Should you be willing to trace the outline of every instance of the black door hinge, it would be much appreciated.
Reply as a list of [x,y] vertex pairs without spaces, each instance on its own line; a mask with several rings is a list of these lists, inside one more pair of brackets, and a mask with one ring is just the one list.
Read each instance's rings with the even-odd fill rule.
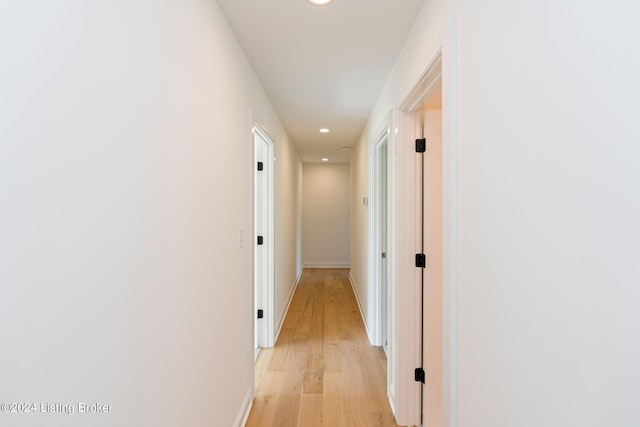
[[257,169],[258,171],[262,171],[264,169],[264,165],[263,162],[257,162]]
[[421,268],[425,268],[426,266],[426,255],[421,253],[415,255],[415,263],[416,267]]
[[262,319],[264,317],[264,313],[262,309],[259,309],[257,313],[257,317],[258,319]]
[[416,382],[422,382],[424,385],[425,381],[425,372],[423,368],[416,368],[415,371],[414,378]]
[[426,138],[422,138],[420,139],[416,139],[416,152],[418,153],[422,153],[426,152]]
[[263,236],[257,236],[257,244],[259,245],[263,245]]

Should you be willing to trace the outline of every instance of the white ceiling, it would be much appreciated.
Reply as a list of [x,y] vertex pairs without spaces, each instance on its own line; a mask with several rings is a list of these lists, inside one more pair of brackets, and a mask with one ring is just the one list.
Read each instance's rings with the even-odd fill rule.
[[[333,162],[349,162],[350,151],[341,149],[355,144],[417,14],[425,0],[335,0],[327,6],[313,6],[306,0],[217,0],[245,51],[285,127],[304,162],[318,162],[325,156]],[[323,126],[332,130],[327,134],[318,133]]]

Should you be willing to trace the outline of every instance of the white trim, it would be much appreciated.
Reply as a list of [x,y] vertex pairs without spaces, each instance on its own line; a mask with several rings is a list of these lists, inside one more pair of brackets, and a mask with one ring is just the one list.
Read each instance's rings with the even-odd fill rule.
[[349,277],[349,281],[353,290],[355,297],[363,323],[364,324],[367,335],[367,337],[368,335],[370,342],[372,337],[370,328],[369,328],[362,306],[358,292],[351,274],[350,272]]
[[295,293],[302,277],[303,269],[301,269],[298,274],[293,287],[292,291],[289,296],[288,301],[284,309],[280,314],[280,320],[278,328],[275,334],[274,346],[277,342],[280,334],[286,318],[286,313],[287,315],[289,309]]
[[420,110],[424,107],[423,100],[430,99],[441,90],[442,84],[442,47],[428,66],[416,85],[409,95],[400,103],[400,110],[405,111],[416,111]]
[[247,391],[247,392],[232,427],[245,427],[249,417],[254,401],[253,389],[251,386]]
[[303,268],[350,268],[350,262],[306,262],[304,263],[303,264]]
[[403,212],[399,208],[399,196],[398,192],[401,175],[399,167],[399,145],[403,146],[399,142],[399,120],[397,111],[393,110],[390,115],[389,123],[391,131],[387,143],[388,167],[388,189],[389,193],[388,228],[388,266],[387,337],[387,394],[393,413],[397,415],[396,406],[396,400],[397,378],[400,373],[397,367],[397,346],[391,342],[397,339],[398,333],[394,332],[397,317],[396,288],[401,285],[398,279],[398,264],[399,256],[398,235],[400,226],[399,221]]

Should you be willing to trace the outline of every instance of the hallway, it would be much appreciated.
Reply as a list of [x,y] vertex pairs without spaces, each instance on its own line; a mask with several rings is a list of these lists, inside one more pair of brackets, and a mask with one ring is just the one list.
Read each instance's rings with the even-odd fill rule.
[[348,276],[349,269],[305,269],[292,301],[278,341],[274,348],[262,350],[256,362],[256,396],[247,427],[340,426],[396,426],[386,394],[386,357],[381,347],[370,346]]

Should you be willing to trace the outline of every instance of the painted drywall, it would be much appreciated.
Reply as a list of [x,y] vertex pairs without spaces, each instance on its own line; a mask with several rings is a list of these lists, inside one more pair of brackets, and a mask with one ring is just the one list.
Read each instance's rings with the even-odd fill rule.
[[[292,286],[296,273],[296,184],[299,180],[299,162],[263,90],[215,2],[199,0],[129,2],[120,0],[82,2],[62,1],[4,2],[0,5],[0,56],[6,65],[0,76],[0,331],[3,350],[0,355],[0,401],[73,405],[77,412],[79,402],[112,405],[106,414],[0,414],[0,425],[131,426],[231,426],[238,423],[253,388],[252,314],[252,117],[262,123],[276,143],[279,165],[276,194],[285,218],[277,223],[279,252],[292,258],[276,266],[285,286]],[[245,239],[240,248],[240,229]]]
[[278,136],[275,143],[275,238],[275,287],[274,292],[276,316],[274,320],[276,329],[283,323],[288,303],[295,288],[296,282],[302,271],[301,247],[302,231],[301,227],[302,219],[302,163],[294,146],[290,142],[285,132],[281,128],[273,134]]
[[[640,206],[640,131],[636,124],[640,58],[633,54],[640,42],[640,34],[633,18],[640,13],[639,5],[625,1],[579,3],[571,1],[547,1],[518,8],[494,0],[488,9],[465,1],[455,9],[459,17],[459,205],[460,209],[459,282],[459,393],[460,425],[532,425],[634,426],[640,418],[637,400],[640,395],[640,329],[640,313],[632,302],[640,300],[638,251]],[[497,408],[496,401],[510,401],[507,412]],[[502,379],[488,390],[482,385],[498,377]],[[498,24],[479,28],[479,20]],[[544,23],[545,32],[533,23]],[[492,125],[500,118],[501,126]]]
[[351,161],[351,211],[352,215],[351,228],[351,264],[350,275],[356,297],[362,312],[363,320],[367,328],[370,340],[372,340],[371,332],[373,323],[373,290],[368,287],[368,241],[369,237],[368,228],[368,221],[369,209],[368,205],[369,191],[367,174],[369,173],[369,161],[367,144],[359,143],[352,148]]
[[302,251],[304,267],[350,267],[350,198],[351,190],[350,167],[349,163],[304,163],[303,168]]
[[[638,253],[640,205],[640,129],[635,125],[640,88],[636,77],[640,72],[640,58],[634,54],[640,42],[640,33],[633,19],[640,11],[637,4],[626,1],[607,2],[545,1],[526,4],[501,1],[435,0],[426,2],[408,38],[354,152],[365,151],[374,131],[379,128],[390,110],[397,107],[427,67],[437,48],[439,34],[453,15],[457,17],[457,219],[457,333],[457,386],[452,415],[445,414],[445,424],[466,427],[636,425],[640,416],[637,400],[640,395],[640,328],[640,314],[634,304],[640,298]],[[353,180],[354,194],[368,177],[367,157],[355,155],[353,168],[361,177]],[[366,249],[353,245],[352,274],[363,274]],[[353,230],[361,229],[362,216],[354,215]]]

